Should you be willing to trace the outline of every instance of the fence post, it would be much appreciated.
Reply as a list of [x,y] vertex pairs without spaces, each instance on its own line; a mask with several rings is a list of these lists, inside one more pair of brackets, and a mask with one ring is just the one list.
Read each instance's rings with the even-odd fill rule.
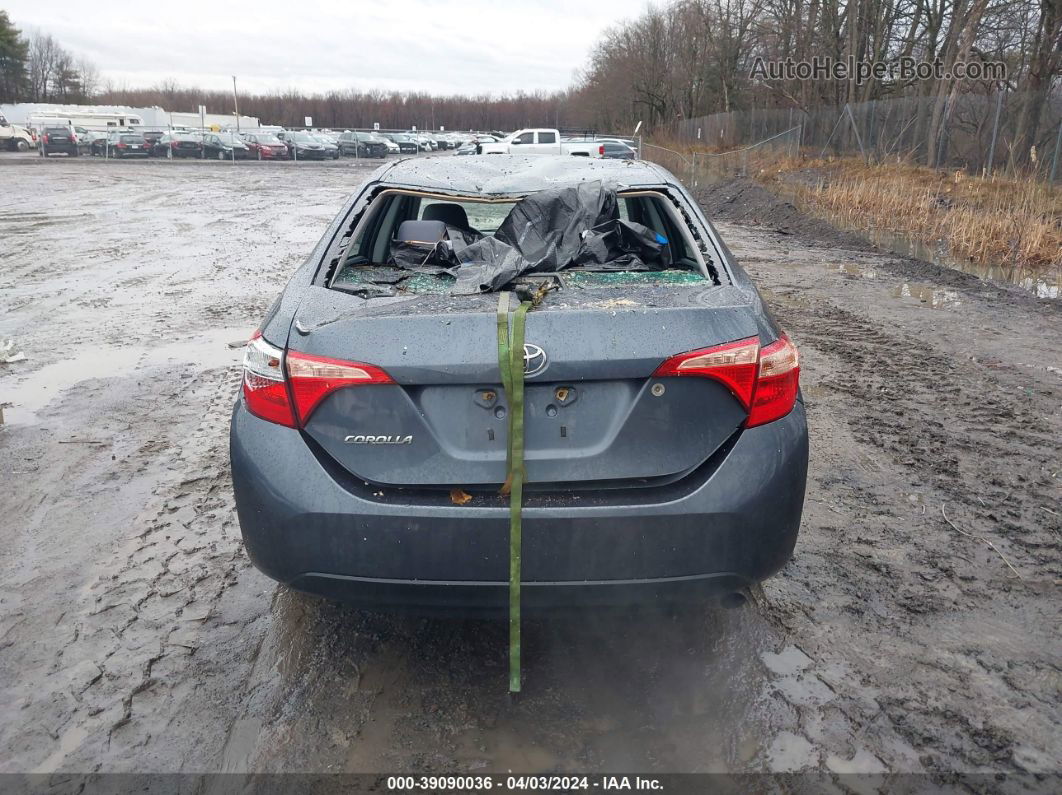
[[847,108],[847,103],[843,109],[836,122],[820,153],[820,158],[824,157],[825,152],[833,138],[833,137],[842,121],[845,117]]
[[[1005,90],[997,91],[997,99],[992,133],[987,165],[986,176],[991,177],[994,164],[994,154],[997,141],[1002,102]],[[1057,154],[1057,146],[1056,148],[1056,156]]]
[[852,112],[850,104],[846,104],[845,109],[852,125],[853,131],[862,156],[863,156],[865,162],[868,162],[865,149],[864,148],[857,123]]
[[1060,122],[1056,139],[1052,164],[1049,181],[1053,183],[1056,178],[1058,164],[1060,153],[1060,148],[1062,148],[1062,120]]
[[[876,116],[877,100],[870,100],[867,104],[869,107],[869,115],[870,115],[867,134],[866,146],[867,150],[876,154],[878,149],[877,142]],[[875,161],[878,159],[875,156]]]
[[940,122],[940,130],[938,131],[937,150],[935,161],[935,168],[942,168],[945,150],[945,144],[947,140],[947,129],[950,116],[952,103],[950,93],[945,102],[943,112]]

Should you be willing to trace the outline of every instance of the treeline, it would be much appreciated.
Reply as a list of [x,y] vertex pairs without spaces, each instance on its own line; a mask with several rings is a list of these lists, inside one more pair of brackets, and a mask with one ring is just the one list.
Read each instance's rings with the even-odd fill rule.
[[12,24],[7,12],[0,10],[0,103],[39,102],[79,103],[93,98],[100,88],[99,71],[93,63],[66,50],[50,34],[36,32],[25,35]]
[[[679,0],[663,7],[649,7],[639,18],[610,29],[594,48],[577,93],[593,121],[606,127],[624,127],[640,118],[652,129],[665,128],[676,120],[729,111],[779,107],[801,109],[902,96],[925,98],[925,118],[918,121],[925,142],[938,141],[961,92],[989,92],[1002,88],[1028,93],[1019,115],[1014,150],[1027,152],[1038,131],[1045,102],[1058,79],[1062,62],[1062,0]],[[946,72],[957,62],[1003,62],[1009,71],[1005,81],[976,81],[941,78],[926,79],[812,80],[755,80],[750,77],[756,60],[807,62],[816,57],[845,61],[851,56],[858,61],[896,62],[907,57],[926,63],[940,62]],[[928,165],[934,165],[935,147],[926,145]]]
[[[317,94],[292,91],[239,96],[239,110],[265,122],[297,127],[309,115],[317,126],[362,127],[378,122],[385,128],[509,129],[540,125],[628,132],[641,120],[647,132],[667,130],[675,121],[719,112],[766,108],[801,109],[902,96],[924,98],[924,118],[918,119],[918,134],[926,141],[927,163],[934,165],[935,142],[951,120],[957,94],[1005,89],[1028,96],[1018,113],[1013,151],[1026,152],[1040,131],[1043,109],[1062,72],[1062,0],[678,0],[662,6],[650,5],[638,18],[617,24],[600,38],[576,84],[564,91],[495,96],[434,96],[423,93],[348,90]],[[213,113],[233,111],[233,95],[226,91],[205,91],[168,82],[148,89],[116,88],[102,84],[94,67],[67,52],[47,34],[20,35],[0,11],[0,101],[92,101],[193,111],[202,103]],[[1008,69],[1006,80],[933,79],[761,80],[751,77],[756,60],[800,62],[821,59],[895,62],[904,57],[949,68],[957,62],[1002,62]]]
[[[435,96],[424,93],[346,90],[319,94],[308,94],[292,91],[264,94],[237,94],[239,113],[261,119],[263,123],[302,127],[305,117],[311,117],[315,126],[339,128],[369,127],[378,122],[383,129],[408,129],[415,125],[420,129],[475,130],[510,130],[525,126],[566,126],[577,121],[569,111],[574,106],[569,92],[519,94],[507,97],[473,96]],[[137,106],[160,106],[168,109],[195,110],[202,104],[212,113],[234,112],[233,92],[197,90],[168,82],[150,89],[105,90],[98,95],[99,102]]]

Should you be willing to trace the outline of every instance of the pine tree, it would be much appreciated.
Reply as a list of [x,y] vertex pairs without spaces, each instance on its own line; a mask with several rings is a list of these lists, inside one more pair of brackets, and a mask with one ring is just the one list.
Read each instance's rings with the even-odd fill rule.
[[28,54],[28,44],[21,36],[19,31],[11,22],[7,12],[0,10],[0,103],[13,103],[22,99],[27,85],[26,65]]

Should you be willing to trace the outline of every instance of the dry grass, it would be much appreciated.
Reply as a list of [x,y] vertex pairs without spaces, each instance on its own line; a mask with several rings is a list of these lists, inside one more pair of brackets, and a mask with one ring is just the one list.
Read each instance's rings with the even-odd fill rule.
[[[1042,182],[999,176],[984,178],[961,171],[934,170],[899,160],[869,166],[859,158],[815,158],[788,156],[779,151],[754,148],[721,156],[706,147],[659,138],[653,143],[674,151],[658,150],[646,154],[685,180],[719,178],[744,172],[812,210],[819,209],[853,228],[875,228],[919,241],[930,248],[945,250],[951,258],[981,265],[1023,271],[1062,270],[1062,189]],[[696,152],[695,169],[689,163]]]
[[852,226],[872,226],[920,240],[931,247],[943,243],[950,256],[983,265],[1016,266],[1025,270],[1062,267],[1062,190],[1041,182],[971,176],[963,171],[945,172],[899,162],[866,166],[860,159],[821,161],[792,158],[777,158],[757,163],[748,171],[765,183],[776,183],[805,203],[822,208]]

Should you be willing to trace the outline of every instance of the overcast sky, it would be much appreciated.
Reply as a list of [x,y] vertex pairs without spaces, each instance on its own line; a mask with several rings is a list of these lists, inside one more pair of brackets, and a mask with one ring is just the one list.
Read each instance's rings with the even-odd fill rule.
[[428,91],[435,93],[511,93],[518,90],[559,89],[568,86],[600,34],[610,25],[641,12],[648,0],[609,0],[605,2],[557,0],[355,0],[344,3],[307,0],[151,0],[145,2],[73,0],[0,0],[18,28],[48,31],[73,53],[90,58],[117,87],[149,86],[169,77],[183,84],[222,89],[231,87],[231,75],[237,74],[241,92],[293,88],[316,92],[349,87]]

